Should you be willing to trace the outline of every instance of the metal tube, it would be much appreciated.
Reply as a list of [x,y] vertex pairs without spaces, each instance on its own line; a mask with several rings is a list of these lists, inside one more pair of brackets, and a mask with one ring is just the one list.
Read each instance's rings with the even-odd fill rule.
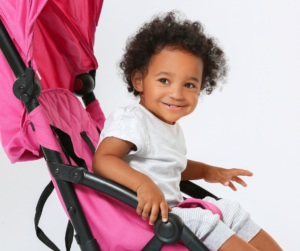
[[119,184],[101,177],[101,178],[94,174],[93,173],[85,172],[84,178],[80,183],[84,185],[102,192],[111,196],[121,201],[134,208],[134,209],[137,207],[138,203],[137,194],[132,191],[129,189]]
[[17,78],[26,71],[26,67],[22,59],[13,42],[3,24],[0,18],[0,48],[7,61],[15,76]]

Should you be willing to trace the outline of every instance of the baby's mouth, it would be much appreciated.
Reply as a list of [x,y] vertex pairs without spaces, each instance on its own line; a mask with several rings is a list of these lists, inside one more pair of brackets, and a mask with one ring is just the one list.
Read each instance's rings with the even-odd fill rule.
[[165,103],[164,104],[169,106],[172,107],[184,107],[182,106],[176,105]]
[[185,106],[182,106],[171,104],[166,103],[162,102],[164,105],[170,108],[179,109],[183,108]]

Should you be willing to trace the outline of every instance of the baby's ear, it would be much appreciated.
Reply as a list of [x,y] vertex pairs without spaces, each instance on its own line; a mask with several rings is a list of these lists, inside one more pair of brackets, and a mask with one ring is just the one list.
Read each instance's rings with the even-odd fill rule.
[[133,71],[131,75],[131,79],[133,86],[136,91],[141,92],[143,91],[143,77],[142,73],[138,70],[137,69]]

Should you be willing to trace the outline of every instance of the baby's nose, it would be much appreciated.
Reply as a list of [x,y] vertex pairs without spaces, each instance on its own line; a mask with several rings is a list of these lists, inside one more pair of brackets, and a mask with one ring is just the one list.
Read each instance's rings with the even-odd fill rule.
[[174,99],[183,99],[183,89],[181,87],[177,86],[173,86],[172,90],[171,91],[170,96]]

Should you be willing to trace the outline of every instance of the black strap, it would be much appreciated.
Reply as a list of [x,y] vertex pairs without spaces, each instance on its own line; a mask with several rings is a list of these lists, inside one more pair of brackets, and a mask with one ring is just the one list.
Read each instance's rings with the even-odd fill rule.
[[91,150],[92,150],[93,154],[95,154],[95,148],[91,140],[87,135],[85,131],[81,132],[80,134],[83,140],[87,143]]
[[[54,190],[54,186],[52,181],[50,181],[43,191],[38,201],[36,208],[36,213],[34,219],[34,223],[37,237],[38,237],[40,241],[41,241],[52,250],[55,251],[60,251],[60,250],[45,234],[39,227],[38,225],[41,217],[44,206],[47,200],[53,191]],[[68,223],[65,236],[65,240],[66,250],[70,251],[73,240],[74,232],[74,231],[73,227],[69,219]]]
[[60,139],[59,137],[58,140],[58,141],[60,145],[62,150],[68,161],[69,165],[71,165],[71,161],[66,149],[65,148],[63,144]]
[[54,132],[55,132],[59,139],[59,141],[62,146],[64,152],[66,156],[68,156],[73,159],[73,160],[78,166],[86,169],[87,171],[87,166],[85,161],[84,160],[84,159],[78,157],[75,152],[74,149],[72,141],[70,136],[66,133],[60,129],[54,126],[50,125],[50,126]]
[[74,232],[74,228],[70,220],[69,219],[65,235],[65,242],[66,250],[68,251],[72,248],[71,247],[73,240]]
[[221,199],[217,197],[203,188],[190,181],[181,181],[180,184],[180,188],[181,192],[182,192],[194,198],[204,199],[205,197],[209,196],[217,200]]
[[38,201],[36,208],[36,213],[34,219],[34,223],[37,237],[38,237],[40,241],[41,241],[47,246],[51,249],[55,251],[60,251],[57,247],[44,233],[38,226],[43,209],[45,203],[52,192],[54,188],[52,181],[50,181],[50,183],[46,186],[41,195]]

